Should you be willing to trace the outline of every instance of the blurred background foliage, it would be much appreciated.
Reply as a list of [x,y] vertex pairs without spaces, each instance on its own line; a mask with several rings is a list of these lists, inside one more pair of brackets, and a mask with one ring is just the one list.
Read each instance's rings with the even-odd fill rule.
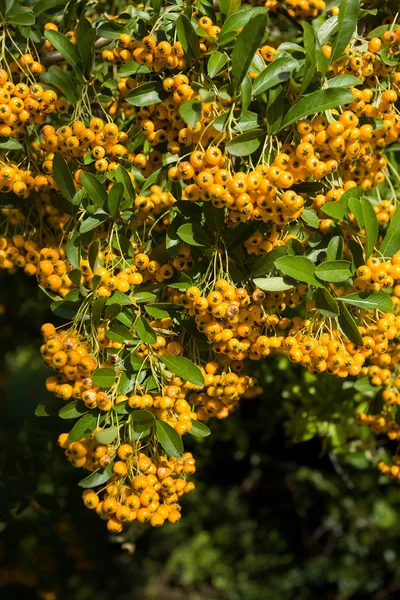
[[0,425],[0,595],[1,599],[83,600],[137,600],[262,600],[337,600],[400,597],[400,497],[397,485],[381,477],[375,467],[386,451],[370,432],[354,425],[354,411],[362,407],[352,384],[326,376],[314,377],[277,356],[256,365],[255,372],[265,388],[261,398],[242,402],[240,410],[225,421],[213,423],[211,437],[188,442],[197,459],[196,491],[185,499],[181,522],[157,530],[138,524],[122,534],[111,537],[98,519],[83,507],[76,484],[79,476],[54,443],[63,426],[56,418],[39,419],[34,413],[37,404],[46,397],[44,382],[47,372],[39,356],[40,324],[49,319],[47,303],[32,279],[0,273],[1,412]]

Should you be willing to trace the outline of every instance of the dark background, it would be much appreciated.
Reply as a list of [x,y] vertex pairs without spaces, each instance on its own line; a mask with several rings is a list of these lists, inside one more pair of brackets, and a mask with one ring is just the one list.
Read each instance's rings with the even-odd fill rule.
[[395,599],[400,597],[400,523],[400,498],[397,485],[381,478],[374,464],[384,452],[381,441],[354,425],[353,415],[358,401],[352,388],[328,376],[317,379],[277,357],[255,366],[266,391],[257,400],[242,400],[241,409],[224,422],[211,422],[212,436],[199,441],[186,435],[185,443],[197,459],[196,490],[183,500],[183,518],[178,524],[156,529],[138,524],[116,536],[110,536],[99,518],[83,507],[77,482],[80,478],[54,443],[66,424],[54,417],[40,418],[34,415],[35,406],[46,396],[44,381],[49,371],[42,365],[39,351],[41,323],[53,319],[46,300],[33,280],[19,274],[0,273],[1,412],[0,417],[1,471],[0,494],[0,595],[2,599],[83,600],[154,600],[296,600]]

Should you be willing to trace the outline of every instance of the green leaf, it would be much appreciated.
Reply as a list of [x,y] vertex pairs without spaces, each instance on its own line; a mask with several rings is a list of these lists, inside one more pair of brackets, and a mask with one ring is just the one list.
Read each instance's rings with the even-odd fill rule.
[[114,171],[115,177],[116,182],[122,183],[124,187],[124,194],[126,197],[124,203],[125,206],[125,201],[130,199],[133,201],[136,196],[136,194],[131,180],[127,170],[121,165]]
[[271,88],[268,94],[268,99],[266,116],[267,124],[267,130],[269,135],[273,135],[278,131],[280,126],[283,119],[284,109],[284,94],[283,87],[279,84],[273,88]]
[[222,208],[216,208],[211,202],[207,202],[203,204],[203,213],[205,218],[206,224],[210,229],[211,231],[218,232],[222,230],[224,224],[225,218],[225,210]]
[[107,468],[98,470],[92,473],[83,479],[78,483],[79,486],[86,489],[90,489],[104,484],[112,477],[113,473],[113,467],[111,463]]
[[319,229],[320,222],[316,212],[312,209],[304,209],[301,216],[302,220],[306,223],[311,227],[314,228]]
[[60,405],[59,399],[54,397],[50,397],[39,403],[36,407],[34,414],[37,417],[43,417],[54,416],[58,414],[59,410],[59,403]]
[[210,57],[208,61],[207,67],[207,71],[210,78],[214,78],[218,74],[228,61],[228,55],[223,52],[214,52]]
[[77,421],[68,435],[68,442],[71,443],[76,441],[80,441],[83,437],[89,437],[93,432],[96,427],[97,423],[97,415],[92,412],[88,412]]
[[381,254],[385,257],[392,257],[396,253],[400,251],[400,204],[396,209],[392,217],[388,228],[384,238],[380,247]]
[[331,282],[343,282],[348,280],[352,276],[351,265],[350,261],[342,260],[335,260],[333,261],[327,261],[320,264],[316,267],[315,271],[315,275],[320,279],[324,281]]
[[378,310],[388,312],[393,312],[394,309],[392,301],[389,295],[382,292],[367,292],[363,293],[354,293],[347,296],[342,296],[337,299],[343,302],[368,310]]
[[332,47],[332,51],[330,59],[331,64],[339,58],[352,38],[357,28],[357,22],[360,5],[360,0],[341,0],[338,18],[338,27],[336,37]]
[[121,305],[121,306],[134,304],[134,301],[128,296],[124,293],[119,291],[120,290],[116,290],[107,300],[106,304],[109,305]]
[[363,342],[361,334],[354,319],[343,302],[339,306],[339,313],[338,322],[341,332],[345,335],[348,340],[357,345],[363,346]]
[[196,33],[190,20],[185,14],[181,14],[175,22],[176,31],[178,39],[181,44],[185,54],[191,58],[194,58],[201,61],[202,54],[201,53],[199,39]]
[[101,367],[94,371],[91,377],[94,384],[100,387],[105,388],[109,388],[115,383],[116,377],[116,371],[112,368],[105,367]]
[[36,17],[41,15],[41,14],[46,12],[51,9],[53,9],[57,6],[64,3],[64,0],[41,0],[31,7]]
[[156,295],[152,293],[148,292],[136,292],[134,295],[134,299],[137,304],[150,302],[150,301],[155,299]]
[[139,410],[134,410],[131,414],[131,421],[137,423],[147,421],[153,422],[155,419],[155,414],[146,409],[137,409]]
[[158,81],[151,81],[141,85],[130,91],[124,100],[129,104],[136,106],[147,106],[151,104],[160,102],[161,100],[160,94],[163,90],[162,84]]
[[[29,12],[17,12],[13,14],[7,15],[7,22],[12,25],[28,26],[34,25],[35,21],[35,17],[33,13]],[[28,7],[23,7],[26,8]]]
[[329,201],[321,207],[321,211],[328,216],[336,220],[340,221],[344,219],[348,211],[344,205],[338,202]]
[[221,30],[218,41],[220,46],[222,46],[230,42],[236,38],[238,29],[242,28],[254,17],[262,15],[268,15],[267,10],[263,7],[258,7],[250,8],[251,7],[241,10],[227,18]]
[[266,134],[263,129],[252,129],[254,130],[247,131],[235,137],[226,144],[226,149],[231,155],[236,156],[247,156],[251,154],[257,150],[261,144],[261,136]]
[[53,172],[56,183],[60,191],[65,198],[72,203],[76,190],[71,172],[67,163],[62,155],[58,152],[54,154],[53,163]]
[[77,45],[78,52],[82,61],[83,66],[83,70],[86,75],[89,75],[93,64],[95,47],[96,30],[86,18],[80,18],[76,31]]
[[316,306],[317,310],[324,316],[330,318],[338,317],[339,312],[339,307],[336,301],[329,291],[325,289],[318,289],[315,296]]
[[119,209],[123,198],[124,191],[124,187],[122,183],[118,182],[113,185],[108,195],[107,204],[109,212],[113,219],[115,221],[119,213]]
[[64,35],[57,31],[50,30],[46,30],[44,33],[45,36],[55,48],[71,66],[75,69],[79,71],[81,62],[79,55],[76,48]]
[[80,417],[84,414],[88,412],[88,409],[83,405],[81,401],[73,401],[62,407],[59,412],[58,416],[63,419],[74,419]]
[[134,327],[137,335],[144,343],[148,344],[152,344],[156,343],[157,339],[157,335],[153,328],[150,325],[147,319],[143,316],[139,316],[135,322]]
[[197,100],[189,100],[180,105],[179,113],[184,122],[194,128],[198,122],[201,118],[202,110],[202,103]]
[[86,233],[94,229],[104,222],[109,219],[109,215],[103,211],[99,210],[93,215],[85,219],[81,224],[80,229],[79,228],[80,233]]
[[118,75],[121,77],[128,77],[132,75],[145,74],[150,73],[151,69],[145,65],[142,65],[133,61],[129,61],[131,62],[126,63],[119,68]]
[[69,240],[66,245],[66,255],[68,260],[73,267],[78,268],[80,267],[81,245],[81,237],[78,232],[74,232]]
[[92,303],[91,316],[92,322],[95,327],[100,323],[101,318],[104,308],[106,304],[106,298],[98,298]]
[[340,236],[334,236],[329,242],[327,249],[327,253],[326,256],[328,261],[341,260],[343,253],[343,238]]
[[354,389],[359,392],[364,394],[372,392],[376,394],[382,387],[383,386],[375,386],[370,383],[370,379],[367,375],[367,377],[364,377],[357,380],[354,385]]
[[353,87],[362,84],[361,80],[357,77],[353,75],[349,74],[344,74],[346,75],[341,75],[334,77],[328,81],[327,86],[329,88],[344,87],[348,88],[349,87]]
[[323,111],[351,103],[354,99],[350,90],[339,88],[332,88],[334,89],[319,90],[304,97],[291,107],[283,119],[280,129],[282,129],[311,114],[316,114]]
[[310,24],[305,21],[302,22],[303,32],[303,41],[304,47],[306,51],[306,59],[304,67],[304,73],[301,84],[300,92],[304,93],[313,79],[316,65],[316,39],[315,34],[313,28]]
[[253,86],[253,93],[257,95],[289,79],[291,72],[299,66],[299,62],[290,55],[279,57],[269,64],[255,80]]
[[235,13],[240,9],[241,4],[241,0],[218,0],[218,4],[220,9],[220,13],[226,18]]
[[210,435],[211,433],[210,429],[207,426],[201,422],[192,419],[192,427],[190,431],[189,432],[190,434],[196,437],[206,437]]
[[288,250],[287,246],[279,246],[266,254],[257,258],[252,266],[251,273],[252,277],[262,276],[271,271],[275,268],[274,262],[278,259],[286,255]]
[[49,84],[59,89],[66,98],[72,105],[72,106],[76,106],[77,101],[76,92],[76,87],[73,81],[71,74],[67,71],[64,70],[59,67],[52,65],[48,71],[41,76],[41,79],[45,81]]
[[18,150],[23,149],[23,145],[19,142],[16,140],[12,138],[8,138],[8,139],[4,141],[0,141],[0,149],[9,150]]
[[168,369],[183,379],[197,386],[204,387],[204,379],[200,369],[193,362],[186,358],[181,356],[175,356],[164,354],[158,358],[168,367]]
[[268,278],[257,278],[253,279],[253,283],[259,288],[264,291],[272,292],[273,291],[283,291],[294,288],[294,285],[286,283],[283,277],[270,277]]
[[367,260],[371,256],[378,238],[379,225],[376,214],[372,205],[370,201],[365,198],[360,199],[366,237],[365,244],[365,252]]
[[98,208],[102,209],[107,206],[107,192],[104,186],[94,174],[85,172],[82,172],[81,177],[81,182],[89,197],[95,203]]
[[117,436],[118,434],[119,429],[118,425],[113,427],[109,427],[95,432],[95,439],[101,444],[108,444],[112,443]]
[[168,424],[161,420],[157,419],[156,424],[156,431],[158,439],[161,445],[167,454],[174,457],[179,458],[183,455],[183,445],[182,440],[178,433]]
[[252,83],[250,78],[248,74],[247,74],[242,81],[240,85],[240,94],[241,100],[242,114],[245,114],[247,109],[251,102],[252,96]]
[[323,287],[321,283],[314,277],[315,269],[316,269],[315,264],[310,261],[307,257],[301,256],[285,256],[287,257],[278,258],[275,262],[276,268],[286,275],[298,281],[304,282],[304,283],[318,287]]
[[245,26],[237,38],[234,45],[231,58],[232,62],[231,71],[237,89],[247,73],[256,51],[260,45],[264,37],[268,23],[268,14],[262,14],[252,18]]
[[180,226],[177,231],[177,234],[181,240],[190,245],[195,246],[204,246],[210,244],[210,240],[204,228],[200,225],[196,223],[186,223]]

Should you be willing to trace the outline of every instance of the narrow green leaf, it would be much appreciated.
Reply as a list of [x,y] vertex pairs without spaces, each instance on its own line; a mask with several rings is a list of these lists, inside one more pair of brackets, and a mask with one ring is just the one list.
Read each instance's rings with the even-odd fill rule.
[[94,384],[100,387],[105,388],[109,388],[115,383],[116,377],[116,371],[112,368],[105,367],[101,367],[94,371],[91,377]]
[[311,209],[304,209],[301,216],[301,219],[311,227],[314,228],[319,229],[320,223],[319,219],[315,210]]
[[352,38],[357,28],[357,22],[360,6],[360,0],[341,0],[338,18],[338,27],[336,37],[332,47],[332,51],[330,59],[331,64],[339,58]]
[[263,14],[251,19],[245,26],[237,38],[233,48],[232,57],[232,65],[231,70],[237,89],[240,84],[247,73],[256,51],[260,45],[264,37],[268,23],[268,16]]
[[354,293],[347,296],[342,296],[337,299],[343,302],[368,310],[378,310],[386,312],[393,312],[394,309],[392,301],[389,295],[382,292],[367,292],[365,293]]
[[137,335],[144,343],[148,344],[152,344],[156,343],[157,339],[157,335],[153,328],[150,325],[147,319],[143,316],[139,316],[135,322],[134,327]]
[[122,183],[118,182],[113,185],[108,195],[107,204],[109,213],[115,221],[119,213],[120,206],[123,198],[124,191],[124,187]]
[[303,30],[303,41],[304,47],[306,51],[306,59],[304,67],[304,74],[302,79],[300,91],[304,93],[313,79],[316,65],[316,39],[314,31],[312,25],[303,20],[302,24]]
[[326,256],[328,261],[341,260],[343,253],[343,238],[340,236],[334,236],[330,241],[327,248],[327,252]]
[[81,238],[80,233],[76,232],[72,234],[70,239],[66,245],[66,255],[68,260],[73,267],[78,268],[80,267],[81,245]]
[[58,152],[54,154],[53,163],[53,169],[54,177],[56,181],[57,185],[61,192],[64,197],[72,203],[76,190],[71,172],[67,163],[62,155]]
[[186,55],[190,57],[195,59],[200,60],[202,56],[200,48],[199,38],[198,37],[189,18],[185,14],[181,14],[179,18],[175,22],[176,32],[179,40]]
[[345,335],[348,340],[357,345],[362,346],[363,342],[361,334],[357,326],[356,322],[343,302],[341,302],[339,306],[339,313],[338,322],[341,332]]
[[287,246],[279,246],[266,254],[257,258],[252,266],[251,273],[252,277],[262,276],[271,271],[275,268],[274,262],[278,259],[286,255],[288,250]]
[[78,52],[82,61],[85,75],[89,75],[93,64],[95,46],[96,30],[86,18],[80,18],[76,31],[77,45]]
[[200,225],[196,223],[186,223],[180,226],[177,231],[177,234],[181,240],[190,245],[195,246],[204,246],[210,244],[210,239],[207,234],[204,228]]
[[231,155],[236,156],[247,156],[251,154],[257,150],[261,144],[261,136],[266,134],[263,129],[252,129],[254,130],[247,131],[235,137],[226,144],[226,149]]
[[170,425],[161,420],[157,419],[156,424],[156,431],[158,439],[161,445],[167,454],[174,457],[179,458],[183,455],[183,445],[181,437],[178,434]]
[[329,318],[333,318],[338,316],[339,312],[339,307],[336,301],[329,291],[325,289],[318,289],[315,296],[316,306],[317,310],[324,316]]
[[76,441],[80,441],[82,438],[90,436],[94,430],[97,424],[97,415],[93,412],[88,412],[77,421],[70,432],[68,436],[68,442],[71,443]]
[[242,28],[254,17],[258,17],[262,15],[268,15],[267,10],[263,7],[258,7],[250,8],[250,7],[229,16],[222,27],[219,38],[219,45],[222,46],[234,40],[237,36],[237,31]]
[[80,233],[86,233],[94,229],[104,222],[109,219],[109,215],[103,211],[96,211],[95,214],[85,219],[81,224],[80,229]]
[[269,64],[255,80],[253,86],[253,93],[257,95],[289,79],[292,71],[299,67],[299,62],[290,55],[279,57]]
[[190,431],[189,432],[192,436],[199,437],[206,437],[210,435],[211,433],[210,429],[203,423],[192,419],[192,427]]
[[315,275],[320,279],[324,281],[331,282],[343,282],[348,280],[352,276],[351,267],[351,262],[344,260],[335,260],[333,261],[327,261],[320,264],[316,267],[315,271]]
[[278,258],[275,262],[276,268],[286,275],[294,279],[316,287],[324,287],[314,276],[316,266],[307,257],[301,256],[285,256],[287,257]]
[[356,86],[362,84],[362,81],[357,77],[353,75],[349,74],[345,74],[334,77],[328,81],[327,86],[329,88],[343,87],[347,88]]
[[269,277],[267,278],[257,278],[253,279],[253,283],[259,288],[264,291],[270,292],[277,291],[285,291],[294,287],[294,285],[286,283],[283,277]]
[[324,111],[351,103],[353,100],[353,96],[350,90],[339,88],[332,88],[334,89],[319,90],[304,97],[291,107],[284,117],[280,130],[311,114],[316,114]]
[[124,100],[129,104],[136,106],[147,106],[151,104],[160,102],[161,100],[160,94],[163,90],[162,84],[158,81],[150,81],[141,85],[130,91],[127,95]]
[[179,113],[184,122],[194,128],[198,122],[201,118],[202,110],[202,103],[197,100],[189,100],[180,105]]
[[178,376],[194,385],[202,387],[204,384],[204,379],[200,369],[191,361],[184,357],[164,354],[160,356],[160,360],[167,366],[169,370]]
[[384,238],[380,247],[381,254],[385,257],[392,257],[396,253],[400,251],[400,204],[396,209],[392,217],[388,228]]
[[75,46],[64,35],[57,31],[50,30],[46,30],[44,33],[45,36],[55,48],[73,68],[79,71],[81,62],[79,55]]
[[238,11],[241,5],[241,0],[218,0],[218,2],[221,14],[226,18],[235,13]]
[[104,186],[94,174],[85,172],[82,172],[81,177],[81,182],[89,197],[95,203],[98,208],[103,209],[107,206],[107,192]]
[[370,201],[365,198],[360,199],[361,204],[361,208],[363,216],[364,225],[366,237],[365,244],[365,253],[367,259],[371,256],[378,238],[379,226],[376,214],[372,205]]
[[78,483],[79,486],[86,489],[90,489],[102,485],[108,481],[112,477],[113,471],[113,467],[111,463],[107,468],[98,470],[92,473],[83,479]]
[[210,78],[214,78],[218,74],[228,61],[228,55],[223,52],[216,52],[210,55],[207,65],[207,71]]
[[[8,138],[8,139],[4,141],[0,141],[0,149],[7,150],[18,150],[23,149],[23,145],[19,142],[16,140],[12,138]],[[1,139],[3,139],[4,138],[0,138]]]
[[58,416],[63,419],[74,419],[80,417],[84,414],[88,412],[88,410],[81,401],[73,401],[62,407],[59,412]]
[[113,427],[109,427],[95,432],[95,437],[97,441],[101,444],[108,444],[112,443],[117,436],[118,434],[119,429],[118,425]]

